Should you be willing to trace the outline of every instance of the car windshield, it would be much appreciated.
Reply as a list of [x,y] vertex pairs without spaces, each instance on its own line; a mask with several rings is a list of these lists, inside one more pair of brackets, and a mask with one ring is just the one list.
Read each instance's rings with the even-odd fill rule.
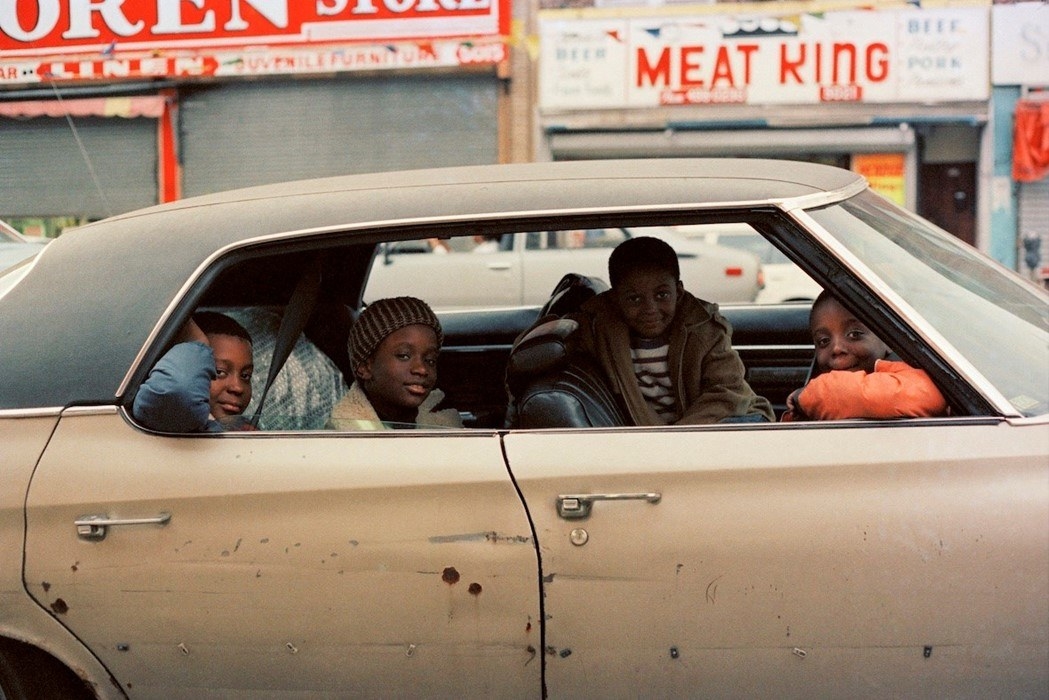
[[839,205],[810,213],[812,217],[877,274],[923,317],[1005,396],[1019,413],[1030,416],[1049,413],[1049,305],[1044,295],[1032,285],[1013,275],[1003,275],[1000,267],[948,234],[868,191]]

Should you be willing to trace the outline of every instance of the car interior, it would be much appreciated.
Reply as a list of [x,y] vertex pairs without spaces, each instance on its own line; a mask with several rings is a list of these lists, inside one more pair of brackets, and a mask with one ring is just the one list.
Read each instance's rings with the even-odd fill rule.
[[[319,430],[354,378],[345,341],[362,305],[363,285],[370,264],[385,251],[380,241],[357,238],[334,242],[330,239],[287,241],[235,252],[205,272],[176,314],[181,318],[198,309],[222,311],[242,324],[252,336],[255,362],[252,403],[248,410],[262,430]],[[467,428],[508,429],[603,427],[625,425],[624,414],[596,365],[573,346],[570,321],[560,319],[609,286],[605,280],[567,272],[544,305],[436,311],[445,335],[438,363],[438,385],[446,394],[444,405],[457,408]],[[773,305],[724,305],[721,310],[734,326],[733,343],[746,367],[746,378],[757,393],[769,399],[778,413],[784,411],[786,396],[805,382],[813,354],[807,327],[809,303]],[[147,355],[135,386],[167,347],[161,346]]]

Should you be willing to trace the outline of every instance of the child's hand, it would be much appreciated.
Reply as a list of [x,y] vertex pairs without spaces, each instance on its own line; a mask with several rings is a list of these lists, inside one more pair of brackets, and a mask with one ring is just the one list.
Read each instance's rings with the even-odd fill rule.
[[194,341],[203,343],[206,345],[210,345],[206,335],[195,322],[191,317],[182,327],[179,331],[174,340],[175,344]]
[[809,416],[806,415],[799,401],[800,395],[804,388],[803,387],[796,390],[789,395],[786,400],[786,404],[787,408],[785,414],[790,416],[789,420],[798,421],[810,420]]

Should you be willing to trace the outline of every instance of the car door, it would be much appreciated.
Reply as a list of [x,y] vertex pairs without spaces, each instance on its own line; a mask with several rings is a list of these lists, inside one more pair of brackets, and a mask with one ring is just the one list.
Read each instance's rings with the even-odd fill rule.
[[515,432],[505,438],[507,458],[534,520],[542,564],[547,688],[551,697],[1014,697],[1039,695],[1049,682],[1044,621],[1049,611],[1049,535],[1044,495],[1045,425],[1012,426],[991,421],[942,419],[904,422],[754,425],[685,428]]
[[519,250],[503,250],[474,254],[469,250],[451,249],[449,253],[413,252],[395,252],[388,255],[382,254],[376,258],[371,268],[364,296],[366,303],[381,298],[408,295],[424,299],[435,309],[472,308],[490,306],[512,306],[521,304],[522,272]]
[[66,410],[38,466],[28,495],[25,578],[29,592],[103,661],[126,692],[135,697],[199,697],[201,693],[280,696],[311,693],[364,696],[537,697],[540,691],[537,561],[528,520],[505,466],[497,435],[480,431],[380,431],[368,433],[230,433],[212,436],[159,436],[136,430],[116,408]]

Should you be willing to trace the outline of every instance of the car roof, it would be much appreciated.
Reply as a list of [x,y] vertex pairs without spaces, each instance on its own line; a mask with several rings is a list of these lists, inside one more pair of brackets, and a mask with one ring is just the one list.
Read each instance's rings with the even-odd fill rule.
[[810,199],[840,199],[866,184],[862,177],[845,170],[807,163],[753,159],[659,159],[490,165],[353,175],[266,185],[197,197],[126,213],[66,232],[46,247],[22,282],[0,299],[0,337],[4,338],[0,376],[0,410],[116,403],[120,383],[162,316],[191,279],[220,251],[291,233],[298,235],[391,222],[405,224],[504,219],[508,217],[608,210],[676,209],[771,204]]

